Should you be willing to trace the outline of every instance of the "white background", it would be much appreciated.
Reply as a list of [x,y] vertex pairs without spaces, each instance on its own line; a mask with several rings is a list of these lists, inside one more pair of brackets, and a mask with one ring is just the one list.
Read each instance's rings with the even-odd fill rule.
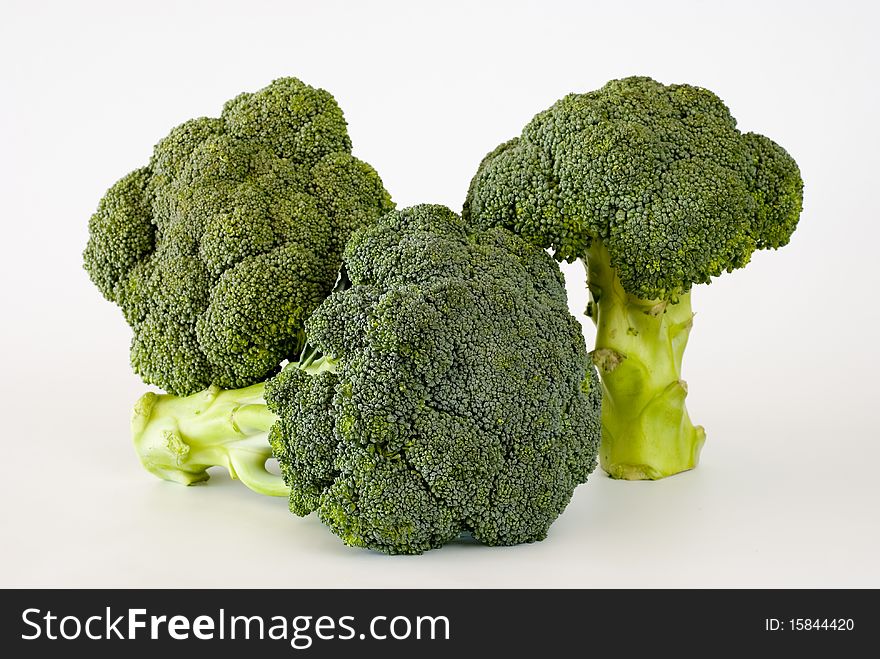
[[[878,10],[873,2],[482,2],[77,2],[4,2],[0,11],[0,303],[0,400],[2,404],[0,586],[561,586],[880,586],[880,432],[878,428],[878,153]],[[786,147],[799,162],[805,181],[805,211],[790,245],[775,253],[757,253],[749,267],[693,291],[696,321],[685,363],[691,416],[709,432],[701,465],[696,471],[655,483],[615,482],[596,472],[541,543],[504,549],[459,543],[418,557],[392,557],[344,546],[315,519],[290,516],[284,500],[259,497],[220,473],[204,486],[186,488],[157,480],[142,470],[128,440],[129,409],[145,388],[127,366],[130,333],[117,308],[103,300],[80,267],[88,218],[111,183],[148,159],[153,143],[191,116],[216,115],[226,99],[290,74],[333,92],[346,114],[357,155],[375,166],[400,207],[422,202],[444,203],[459,211],[471,175],[483,155],[563,94],[597,88],[609,79],[633,74],[707,86],[728,102],[742,129],[762,132]],[[584,310],[583,272],[567,268],[573,312]]]

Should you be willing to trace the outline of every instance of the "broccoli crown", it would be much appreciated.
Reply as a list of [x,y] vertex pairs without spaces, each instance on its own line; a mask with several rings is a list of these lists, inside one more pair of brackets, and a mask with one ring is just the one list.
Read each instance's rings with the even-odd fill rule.
[[744,266],[755,249],[780,247],[788,242],[800,216],[803,186],[798,167],[786,151],[763,135],[739,132],[727,106],[711,91],[687,85],[665,86],[645,76],[611,81],[598,91],[569,95],[536,116],[524,129],[521,136],[504,143],[486,156],[472,181],[462,216],[481,227],[502,225],[555,252],[558,259],[572,260],[583,257],[594,238],[603,241],[626,292],[646,299],[671,298],[726,271]]
[[335,360],[335,369],[312,376],[290,366],[266,384],[268,408],[280,416],[269,437],[291,491],[290,510],[302,516],[316,509],[322,521],[348,544],[393,553],[417,553],[440,546],[466,532],[487,545],[540,541],[595,465],[600,433],[600,390],[578,322],[569,314],[561,270],[548,254],[502,228],[474,232],[446,207],[423,205],[385,215],[379,222],[355,232],[345,250],[344,263],[352,287],[328,296],[306,323],[308,342]]
[[313,88],[294,78],[283,78],[257,92],[242,94],[226,103],[220,118],[197,118],[179,126],[157,144],[148,165],[127,175],[109,189],[89,223],[90,238],[84,253],[85,268],[104,296],[119,305],[134,332],[130,356],[135,371],[146,381],[178,395],[190,394],[212,384],[234,389],[257,382],[277,371],[279,362],[296,354],[302,344],[304,320],[333,287],[345,242],[352,230],[394,207],[375,170],[350,155],[351,146],[342,112],[329,92]]

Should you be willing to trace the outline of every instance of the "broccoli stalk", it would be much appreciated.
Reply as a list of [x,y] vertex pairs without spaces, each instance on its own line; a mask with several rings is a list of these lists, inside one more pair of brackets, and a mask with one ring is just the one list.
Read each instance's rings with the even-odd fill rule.
[[[233,479],[238,479],[251,490],[268,496],[289,496],[289,490],[281,477],[269,471],[265,465],[272,455],[267,433],[279,418],[267,408],[264,398],[265,382],[238,389],[225,389],[212,385],[202,391],[183,397],[167,394],[146,393],[135,403],[131,426],[134,445],[144,467],[151,473],[162,479],[188,485],[209,480],[208,468],[215,466],[225,467]],[[334,360],[315,355],[313,350],[307,349],[310,355],[307,361],[292,364],[310,374],[335,370]]]
[[272,453],[265,437],[276,419],[263,402],[264,382],[240,389],[225,390],[213,385],[203,391],[185,397],[147,392],[135,404],[132,420],[132,433],[135,447],[145,468],[160,478],[188,485],[209,479],[207,469],[212,466],[225,466],[233,478],[238,478],[249,488],[259,493],[276,496],[286,496],[287,490],[282,479],[268,471],[265,466]]
[[593,360],[600,372],[603,391],[602,422],[603,437],[599,457],[602,468],[614,478],[633,479],[657,479],[694,468],[705,440],[704,428],[692,424],[685,406],[688,385],[681,377],[682,359],[692,324],[690,293],[680,294],[676,302],[641,299],[625,291],[611,265],[607,250],[600,240],[594,240],[586,256],[590,302],[588,313],[596,325],[597,333]]

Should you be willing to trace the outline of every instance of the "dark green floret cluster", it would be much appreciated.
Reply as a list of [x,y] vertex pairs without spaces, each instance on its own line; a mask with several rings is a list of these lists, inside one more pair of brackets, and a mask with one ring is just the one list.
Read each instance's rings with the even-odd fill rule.
[[302,516],[316,509],[321,519],[348,544],[393,553],[417,553],[440,546],[466,533],[491,546],[540,540],[595,465],[599,434],[600,389],[577,321],[568,313],[564,283],[559,268],[546,253],[505,230],[473,231],[445,207],[424,205],[385,215],[379,222],[353,234],[343,260],[352,285],[346,290],[333,293],[306,322],[308,342],[333,361],[333,367],[314,376],[292,365],[266,384],[268,408],[280,416],[269,437],[289,487],[291,511]]
[[390,199],[374,169],[353,157],[343,114],[331,94],[286,77],[257,92],[241,94],[226,104],[219,118],[197,118],[179,126],[157,144],[149,164],[127,175],[109,189],[89,223],[90,238],[84,254],[85,268],[104,296],[119,305],[132,328],[131,363],[143,380],[177,395],[191,394],[212,384],[231,389],[257,383],[276,372],[283,359],[295,358],[303,344],[303,322],[334,286],[344,244],[351,231],[393,208]]
[[747,264],[754,249],[779,247],[787,244],[800,216],[803,186],[797,165],[784,149],[760,134],[739,132],[727,106],[712,91],[688,85],[664,85],[649,78],[635,77],[612,81],[595,92],[568,95],[533,118],[520,135],[487,154],[471,184],[463,215],[481,227],[502,225],[553,251],[558,258],[569,261],[584,257],[594,240],[602,241],[624,290],[640,298],[673,300],[696,284]]

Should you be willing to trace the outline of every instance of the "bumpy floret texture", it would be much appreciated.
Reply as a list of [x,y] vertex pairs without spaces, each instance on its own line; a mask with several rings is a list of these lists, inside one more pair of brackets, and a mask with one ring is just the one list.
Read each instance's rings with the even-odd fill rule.
[[241,94],[226,104],[219,118],[197,118],[178,126],[156,146],[149,164],[121,179],[106,194],[89,223],[90,239],[84,254],[85,269],[105,297],[119,305],[134,332],[130,355],[134,369],[146,381],[177,395],[187,395],[213,384],[232,389],[255,383],[275,372],[282,360],[296,355],[302,343],[304,320],[332,289],[341,261],[342,248],[351,231],[390,210],[393,205],[374,169],[350,155],[351,146],[342,112],[330,94],[285,77],[257,92]]
[[354,233],[343,258],[353,286],[326,299],[306,323],[308,342],[338,361],[336,372],[311,376],[290,366],[266,384],[268,407],[281,417],[271,433],[272,445],[291,491],[291,510],[301,516],[314,510],[345,543],[392,553],[417,553],[443,545],[466,532],[489,546],[539,541],[595,466],[600,432],[600,391],[578,322],[568,312],[563,279],[557,264],[544,251],[501,228],[473,232],[445,207],[424,205],[386,215],[376,224]]
[[797,165],[785,150],[764,136],[751,133],[741,134],[726,105],[709,90],[687,85],[666,86],[643,76],[611,81],[602,88],[586,94],[570,94],[531,120],[520,136],[501,145],[485,158],[472,182],[462,215],[480,227],[502,225],[555,252],[556,257],[570,261],[584,256],[593,239],[602,239],[625,290],[645,299],[672,298],[696,284],[745,265],[756,248],[776,248],[786,244],[796,226],[802,203],[802,182]]

